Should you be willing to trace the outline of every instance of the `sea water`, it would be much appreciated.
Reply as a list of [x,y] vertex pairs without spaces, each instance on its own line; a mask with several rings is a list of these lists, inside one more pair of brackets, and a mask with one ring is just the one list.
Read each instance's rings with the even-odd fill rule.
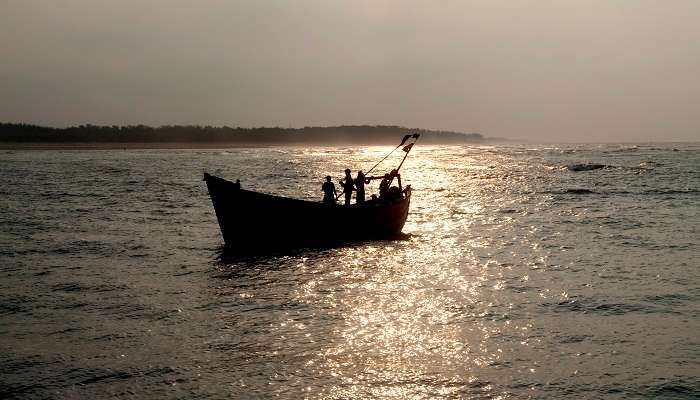
[[[700,144],[427,146],[417,145],[402,168],[402,181],[414,189],[405,230],[408,240],[361,242],[335,248],[294,250],[287,253],[235,259],[221,252],[222,239],[202,175],[204,171],[229,179],[240,179],[244,188],[273,194],[321,201],[324,176],[340,178],[345,168],[366,170],[387,153],[391,147],[297,147],[184,150],[6,151],[0,153],[0,398],[8,398],[312,398],[699,398],[700,386]],[[404,153],[399,150],[375,171],[383,173],[397,165]],[[327,230],[340,230],[363,221],[328,221]],[[590,171],[571,171],[574,164],[605,166]]]

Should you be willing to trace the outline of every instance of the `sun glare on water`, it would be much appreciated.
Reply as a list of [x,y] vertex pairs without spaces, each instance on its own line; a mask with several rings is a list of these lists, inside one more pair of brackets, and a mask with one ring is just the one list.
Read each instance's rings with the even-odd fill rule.
[[[342,264],[324,266],[335,271],[332,283],[327,276],[309,280],[296,291],[296,301],[318,305],[336,322],[327,346],[305,364],[321,376],[331,375],[339,384],[325,388],[323,395],[328,398],[359,398],[364,397],[407,398],[422,392],[435,394],[436,385],[442,395],[456,395],[468,389],[487,393],[493,388],[480,378],[480,369],[500,363],[504,351],[491,338],[506,332],[518,334],[528,327],[515,326],[508,321],[495,323],[484,320],[474,323],[473,317],[490,313],[494,294],[504,285],[479,255],[467,249],[484,247],[483,238],[466,239],[453,233],[468,229],[476,217],[482,223],[483,211],[489,207],[481,193],[484,188],[479,180],[469,179],[470,174],[483,174],[488,169],[483,160],[465,160],[461,148],[456,147],[454,157],[461,157],[458,163],[452,157],[435,158],[428,147],[414,153],[402,172],[405,184],[411,184],[415,192],[411,213],[405,231],[418,233],[407,241],[353,246],[340,249],[338,259]],[[372,147],[356,151],[353,156],[373,160],[388,153],[392,147]],[[429,388],[421,388],[421,380],[430,377]],[[450,206],[438,208],[434,205],[446,202]],[[397,157],[406,154],[397,150]]]

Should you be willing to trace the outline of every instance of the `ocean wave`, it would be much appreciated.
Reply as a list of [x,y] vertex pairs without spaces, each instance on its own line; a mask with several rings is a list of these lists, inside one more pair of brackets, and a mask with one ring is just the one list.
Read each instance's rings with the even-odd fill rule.
[[628,146],[622,146],[617,148],[609,149],[605,149],[601,151],[604,153],[618,153],[635,152],[639,151],[641,149],[639,145],[632,145]]
[[[615,188],[607,188],[597,187],[596,189],[578,188],[569,188],[558,190],[535,191],[531,194],[563,195],[568,194],[595,194],[605,196],[622,196],[633,197],[656,196],[664,195],[667,196],[678,196],[695,195],[700,194],[700,189],[644,189],[630,190]],[[527,195],[531,193],[523,193]]]
[[593,163],[578,163],[574,164],[570,164],[565,167],[570,171],[574,172],[589,171],[601,169],[609,167],[609,166],[603,164]]
[[564,193],[575,194],[591,194],[595,193],[595,192],[589,189],[579,188],[574,188],[570,189],[566,189],[564,192]]
[[646,190],[640,193],[646,194],[657,195],[681,195],[696,194],[700,194],[700,189],[649,189],[651,190]]
[[641,386],[636,390],[640,395],[646,398],[681,399],[697,399],[700,392],[700,382],[697,377],[685,376],[677,376],[673,379],[660,381],[657,383]]
[[14,299],[0,299],[0,315],[7,314],[15,314],[25,312],[31,310],[30,304],[28,299],[24,300]]
[[671,306],[675,306],[685,304],[693,300],[693,297],[680,293],[675,293],[673,294],[651,295],[645,296],[639,299],[642,301],[652,303],[656,305]]
[[610,302],[597,301],[592,299],[581,298],[579,299],[573,299],[565,301],[553,303],[543,303],[542,306],[556,312],[580,312],[611,316],[614,315],[621,315],[636,312],[643,312],[647,310],[642,304]]

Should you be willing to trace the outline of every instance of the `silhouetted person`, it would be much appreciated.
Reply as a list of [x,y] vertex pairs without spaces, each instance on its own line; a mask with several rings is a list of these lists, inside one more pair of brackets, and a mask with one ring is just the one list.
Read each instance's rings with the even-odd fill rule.
[[365,202],[365,189],[364,185],[370,181],[367,181],[363,172],[359,170],[357,176],[355,180],[356,194],[356,203],[359,205],[363,205]]
[[379,196],[380,198],[385,197],[385,196],[388,191],[390,185],[391,179],[389,174],[385,174],[379,186]]
[[238,178],[234,184],[234,188],[236,189],[240,189],[241,187],[240,181]]
[[395,169],[393,169],[390,174],[393,182],[394,177],[397,181],[397,183],[400,191],[402,191],[403,190],[401,181],[401,177],[397,170]]
[[324,182],[322,186],[322,190],[324,193],[323,204],[330,205],[335,205],[336,203],[337,192],[334,185],[331,181],[332,178],[329,176],[326,177],[326,182]]
[[350,169],[345,169],[345,175],[344,179],[339,182],[343,187],[343,192],[345,196],[345,205],[349,207],[354,187],[354,182],[352,178]]

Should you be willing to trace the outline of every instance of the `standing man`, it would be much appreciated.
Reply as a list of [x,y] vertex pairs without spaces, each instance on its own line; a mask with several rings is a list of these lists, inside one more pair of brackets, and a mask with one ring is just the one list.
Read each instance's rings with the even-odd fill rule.
[[322,191],[324,192],[323,203],[325,205],[336,205],[337,192],[334,185],[331,181],[331,176],[327,176],[325,181],[322,186]]
[[384,198],[384,200],[386,200],[385,196],[388,191],[389,187],[390,187],[391,179],[389,174],[385,174],[379,186],[379,195],[380,199]]
[[343,192],[345,196],[345,205],[349,207],[354,187],[354,183],[352,178],[350,169],[345,169],[345,175],[344,179],[339,182],[344,188]]
[[364,174],[360,169],[357,174],[355,181],[356,191],[356,204],[360,205],[364,205],[365,199],[365,190],[364,186],[367,182]]

